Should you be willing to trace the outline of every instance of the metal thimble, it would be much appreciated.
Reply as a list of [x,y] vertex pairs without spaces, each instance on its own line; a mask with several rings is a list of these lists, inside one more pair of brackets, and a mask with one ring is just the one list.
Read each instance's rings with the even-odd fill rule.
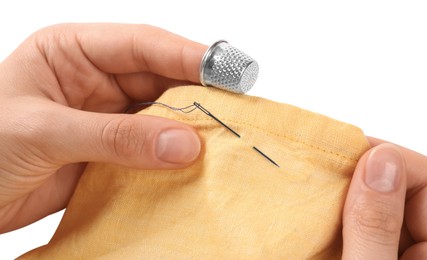
[[203,86],[211,86],[215,87],[236,93],[244,93],[250,90],[255,83],[258,75],[259,68],[257,62],[249,56],[229,44],[225,40],[221,40],[214,43],[205,53],[200,68],[200,80]]

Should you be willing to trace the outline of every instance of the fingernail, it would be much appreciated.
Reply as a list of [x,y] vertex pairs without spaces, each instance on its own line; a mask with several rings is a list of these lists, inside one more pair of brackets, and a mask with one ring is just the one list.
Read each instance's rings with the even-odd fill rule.
[[167,129],[159,134],[156,145],[156,154],[159,159],[165,162],[172,163],[186,163],[191,162],[195,160],[199,154],[200,150],[200,141],[198,136],[193,132],[188,130],[180,129]]
[[398,150],[390,144],[386,144],[375,147],[368,157],[365,168],[365,183],[372,189],[379,192],[390,192],[394,190],[398,187],[401,173],[403,169],[402,157]]

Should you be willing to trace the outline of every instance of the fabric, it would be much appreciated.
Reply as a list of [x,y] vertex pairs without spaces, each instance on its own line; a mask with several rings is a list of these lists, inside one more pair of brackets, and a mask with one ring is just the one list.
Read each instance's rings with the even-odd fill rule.
[[[40,258],[47,259],[295,259],[340,259],[342,249],[341,226],[342,209],[350,179],[359,158],[370,146],[359,128],[296,107],[246,95],[238,95],[211,88],[190,86],[170,89],[157,101],[176,107],[184,107],[197,102],[240,134],[238,138],[217,122],[199,110],[186,114],[154,105],[139,113],[160,116],[184,122],[196,128],[202,140],[202,153],[194,164],[186,169],[162,171],[133,169],[111,164],[93,163],[88,165],[68,206],[59,227],[49,243],[24,255],[22,259]],[[280,168],[274,165],[254,150],[254,145],[276,162]]]

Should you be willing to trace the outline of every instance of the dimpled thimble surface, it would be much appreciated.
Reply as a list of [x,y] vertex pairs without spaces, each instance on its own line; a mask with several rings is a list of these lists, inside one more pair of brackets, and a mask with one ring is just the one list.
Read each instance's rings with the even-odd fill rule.
[[206,52],[202,60],[200,71],[200,80],[202,85],[215,87],[236,93],[244,93],[250,90],[254,84],[257,78],[259,69],[257,62],[249,56],[229,44],[225,41],[221,40],[213,44]]

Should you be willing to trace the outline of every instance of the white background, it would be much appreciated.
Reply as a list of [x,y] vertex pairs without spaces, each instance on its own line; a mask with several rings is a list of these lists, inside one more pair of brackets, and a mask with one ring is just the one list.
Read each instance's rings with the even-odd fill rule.
[[[209,45],[219,39],[225,39],[257,60],[260,66],[258,82],[248,94],[260,96],[280,102],[294,105],[359,126],[368,135],[388,140],[427,154],[427,130],[426,117],[427,107],[425,93],[427,82],[427,5],[422,1],[282,1],[265,0],[256,2],[224,0],[210,1],[163,0],[143,1],[85,1],[81,0],[67,1],[0,1],[0,60],[4,59],[32,32],[51,24],[67,22],[100,22],[145,23],[159,26],[196,41]],[[0,259],[12,259],[29,250],[48,242],[61,218],[62,212],[19,230],[0,235]]]

